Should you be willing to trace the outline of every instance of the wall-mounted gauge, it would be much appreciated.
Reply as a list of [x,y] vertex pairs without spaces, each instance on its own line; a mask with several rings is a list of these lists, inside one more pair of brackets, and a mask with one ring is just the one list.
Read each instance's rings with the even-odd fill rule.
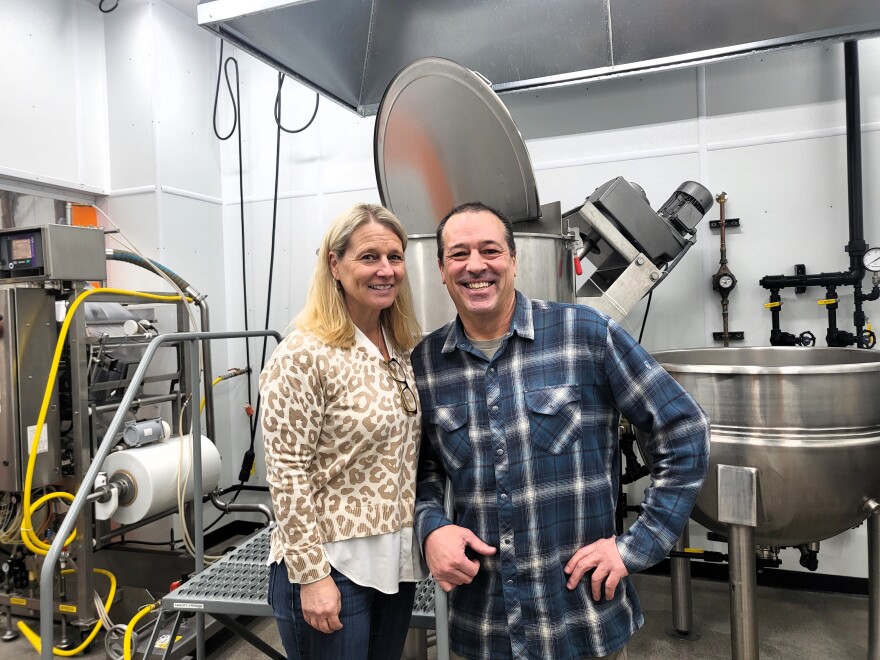
[[874,272],[880,272],[880,246],[867,250],[863,257],[863,265],[865,269]]

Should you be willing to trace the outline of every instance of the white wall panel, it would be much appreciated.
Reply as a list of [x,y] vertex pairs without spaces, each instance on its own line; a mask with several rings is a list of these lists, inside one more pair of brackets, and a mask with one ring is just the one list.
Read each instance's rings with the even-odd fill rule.
[[[730,297],[731,329],[745,330],[747,345],[769,345],[770,313],[762,307],[769,299],[769,292],[757,284],[763,275],[794,274],[794,263],[805,263],[808,273],[840,271],[849,268],[849,258],[843,249],[848,239],[848,218],[846,190],[845,139],[841,136],[711,152],[710,157],[713,178],[729,193],[728,217],[740,217],[741,227],[728,232],[728,265],[738,278],[738,285]],[[816,301],[826,297],[824,289],[810,288],[805,294],[795,294],[794,288],[781,291],[783,302],[782,319],[783,329],[796,334],[809,328],[817,335],[817,345],[823,345],[827,317]],[[718,269],[718,236],[710,261],[711,273]],[[838,310],[840,326],[848,325],[852,315]],[[840,294],[851,296],[852,288],[841,288]]]
[[[241,113],[244,122],[242,133],[242,152],[245,199],[271,199],[274,185],[277,129],[274,119],[274,107],[277,90],[277,74],[263,63],[227,45],[224,50],[224,60],[233,55],[239,62]],[[321,148],[317,127],[322,119],[322,114],[330,103],[325,102],[321,107],[315,125],[300,134],[290,135],[282,133],[280,190],[283,196],[293,192],[313,192],[319,189]],[[289,79],[284,84],[282,92],[283,125],[288,128],[297,128],[307,121],[313,108],[314,94]],[[234,135],[222,144],[224,198],[231,201],[239,198],[238,136]],[[221,79],[218,127],[222,136],[229,132],[233,118],[225,76]],[[234,68],[231,62],[229,67],[232,89],[236,90]]]
[[[155,220],[156,214],[156,196],[151,193],[108,198],[100,205],[111,219],[122,231],[126,239],[132,243],[146,257],[152,259],[160,259],[160,250],[161,244],[158,224]],[[171,287],[157,276],[136,266],[124,263],[108,262],[108,284],[112,287],[151,291],[171,291]],[[111,233],[107,240],[107,247],[123,250],[131,250],[119,241],[117,235]],[[99,221],[107,230],[113,227],[99,213]]]
[[214,92],[213,80],[216,73],[216,39],[205,30],[196,30],[190,18],[161,2],[153,4],[153,39],[155,58],[152,83],[155,88],[155,103],[160,181],[162,185],[219,198],[221,194],[220,185],[220,145],[213,132],[212,115]]
[[95,192],[106,189],[106,151],[107,145],[105,87],[103,73],[102,24],[94,20],[97,9],[87,3],[52,0],[29,2],[18,0],[1,0],[0,5],[0,67],[4,88],[3,101],[0,105],[0,172],[12,176]]
[[844,108],[843,47],[840,43],[819,47],[802,48],[718,63],[706,67],[707,110],[706,139],[711,143],[748,138],[770,137],[798,132],[841,127],[845,124]]
[[862,123],[875,123],[880,122],[880,38],[859,41],[860,84]]
[[502,98],[528,145],[533,164],[539,169],[546,162],[584,159],[619,158],[628,153],[696,145],[697,79],[695,70],[682,70],[658,75],[611,80],[585,86],[565,87],[506,95]]
[[375,117],[362,118],[345,110],[336,104],[325,100],[322,104],[319,114],[322,121],[320,125],[322,148],[321,186],[324,191],[341,191],[358,189],[357,192],[376,189],[376,178],[374,162],[374,137]]
[[145,0],[132,0],[121,4],[105,18],[108,103],[110,143],[111,183],[113,191],[156,185],[155,157],[153,73],[154,59],[153,22],[151,4]]

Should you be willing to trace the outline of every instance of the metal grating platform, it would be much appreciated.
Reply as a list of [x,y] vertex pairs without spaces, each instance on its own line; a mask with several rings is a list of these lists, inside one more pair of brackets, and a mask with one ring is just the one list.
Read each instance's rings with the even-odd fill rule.
[[267,601],[269,538],[271,530],[267,527],[246,540],[243,544],[163,598],[163,610],[186,610],[213,613],[256,616],[273,616],[273,612]]
[[[271,529],[267,527],[246,540],[243,544],[163,598],[162,606],[165,611],[180,610],[219,614],[273,617],[273,612],[267,601],[269,541]],[[415,627],[433,629],[435,625],[434,610],[434,580],[429,578],[417,585],[411,625]]]

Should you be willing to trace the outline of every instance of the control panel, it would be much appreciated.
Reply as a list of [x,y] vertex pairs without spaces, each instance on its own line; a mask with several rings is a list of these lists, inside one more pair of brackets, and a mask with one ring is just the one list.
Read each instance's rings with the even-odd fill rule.
[[59,225],[43,225],[30,227],[20,227],[0,230],[0,283],[9,282],[51,280],[71,280],[100,281],[106,279],[106,263],[104,233],[102,229]]

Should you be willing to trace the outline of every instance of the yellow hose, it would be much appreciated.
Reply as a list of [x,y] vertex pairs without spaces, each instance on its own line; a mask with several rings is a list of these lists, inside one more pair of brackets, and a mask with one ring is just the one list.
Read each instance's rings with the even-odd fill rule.
[[[92,642],[102,627],[102,622],[99,620],[91,632],[82,643],[82,644],[74,649],[66,650],[53,647],[53,653],[56,655],[66,657],[77,655],[85,650]],[[115,576],[110,572],[102,569],[94,568],[93,572],[105,575],[110,580],[110,587],[107,598],[104,603],[104,608],[109,612],[115,597],[116,588],[117,584]],[[41,651],[41,641],[39,635],[33,632],[29,626],[22,621],[19,621],[16,626],[39,654]],[[61,572],[66,574],[75,572],[71,569],[69,569]]]
[[137,623],[144,617],[162,605],[159,601],[148,606],[145,606],[137,612],[127,625],[123,640],[124,660],[131,660],[132,656],[131,648],[131,636]]
[[[220,382],[226,378],[226,376],[222,375],[217,377],[213,380],[211,385],[213,388],[216,384]],[[202,397],[200,404],[200,410],[199,408],[200,413],[203,411],[206,403],[205,397]]]
[[[28,459],[23,494],[23,518],[21,526],[21,538],[24,545],[35,554],[46,555],[51,545],[44,542],[33,531],[32,513],[44,502],[53,498],[62,498],[72,502],[75,496],[64,492],[55,492],[42,497],[37,503],[31,504],[31,494],[38,447],[54,387],[60,360],[67,334],[75,312],[79,305],[89,296],[100,293],[116,295],[132,296],[155,300],[166,301],[181,300],[180,296],[160,295],[113,288],[100,288],[86,291],[79,295],[71,305],[66,315],[60,331],[47,382]],[[66,540],[64,544],[69,545],[76,537],[75,529]]]

